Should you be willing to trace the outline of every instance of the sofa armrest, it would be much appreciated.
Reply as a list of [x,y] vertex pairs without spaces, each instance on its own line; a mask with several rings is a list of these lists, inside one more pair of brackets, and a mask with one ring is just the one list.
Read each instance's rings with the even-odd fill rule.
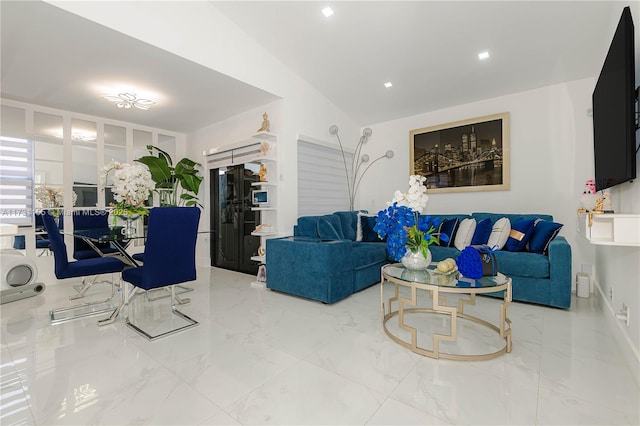
[[333,303],[346,297],[354,292],[354,286],[352,254],[352,241],[345,240],[331,241],[319,241],[307,238],[287,237],[288,238],[266,239],[267,288],[327,303]]
[[564,306],[569,307],[571,298],[572,274],[572,254],[570,245],[564,237],[560,236],[556,236],[549,244],[548,253],[550,268],[550,278],[552,286],[559,290],[552,293],[552,304],[555,306]]

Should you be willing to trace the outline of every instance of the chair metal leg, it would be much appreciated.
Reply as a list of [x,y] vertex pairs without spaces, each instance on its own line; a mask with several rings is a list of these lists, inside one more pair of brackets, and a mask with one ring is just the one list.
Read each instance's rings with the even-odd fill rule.
[[[88,302],[60,308],[53,309],[49,312],[51,324],[57,324],[81,318],[89,317],[102,314],[110,311],[117,307],[113,304],[113,299],[115,295],[115,285],[112,281],[111,295],[104,300]],[[74,296],[69,299],[73,300],[77,297]]]
[[[170,296],[170,290],[166,287],[162,287],[164,288],[160,288],[147,291],[146,294],[147,300],[153,301],[168,297]],[[176,293],[181,294],[194,291],[195,290],[191,287],[186,286],[177,284],[176,287],[181,290]],[[189,303],[191,299],[182,299],[186,301],[183,303]]]
[[126,325],[151,341],[174,334],[187,329],[197,326],[199,323],[185,314],[176,309],[176,303],[181,304],[186,302],[176,296],[175,286],[171,286],[171,304],[172,314],[186,321],[186,325],[155,335],[153,335],[133,323],[129,319],[128,311],[125,318]]
[[70,300],[75,300],[83,298],[88,290],[95,284],[108,283],[114,285],[113,281],[103,280],[98,281],[98,275],[97,275],[88,280],[85,276],[82,280],[82,285],[73,285],[74,289],[79,293],[70,297]]

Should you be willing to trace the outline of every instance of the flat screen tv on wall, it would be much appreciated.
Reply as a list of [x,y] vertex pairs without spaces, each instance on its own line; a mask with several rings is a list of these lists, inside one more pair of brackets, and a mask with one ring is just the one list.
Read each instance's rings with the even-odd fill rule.
[[593,110],[595,175],[596,190],[602,190],[632,180],[636,178],[636,134],[637,130],[635,105],[638,97],[635,81],[634,40],[634,28],[630,8],[625,6],[592,96]]

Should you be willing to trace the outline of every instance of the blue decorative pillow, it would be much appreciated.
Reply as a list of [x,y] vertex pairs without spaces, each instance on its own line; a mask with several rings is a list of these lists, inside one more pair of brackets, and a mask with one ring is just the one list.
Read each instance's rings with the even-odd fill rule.
[[324,241],[333,240],[338,240],[343,239],[339,234],[335,226],[325,217],[319,217],[317,224],[317,232],[320,239]]
[[360,216],[362,232],[362,242],[382,242],[378,235],[374,230],[376,222],[376,216],[366,216],[362,215],[364,216]]
[[514,252],[523,251],[526,247],[533,232],[535,221],[534,219],[528,220],[521,219],[514,221],[511,225],[511,231],[505,246],[506,250]]
[[[454,247],[455,234],[458,228],[459,222],[459,218],[455,218],[451,219],[446,219],[442,220],[438,230],[439,235],[439,245],[443,247]],[[446,235],[448,237],[448,241],[445,241],[445,239],[440,238],[442,235]]]
[[563,226],[563,224],[552,222],[553,221],[537,220],[535,223],[531,237],[529,241],[529,251],[531,252],[543,254],[547,252],[550,243],[560,231]]
[[487,244],[490,235],[491,235],[493,224],[490,218],[485,218],[485,219],[478,221],[472,238],[471,245],[483,245]]

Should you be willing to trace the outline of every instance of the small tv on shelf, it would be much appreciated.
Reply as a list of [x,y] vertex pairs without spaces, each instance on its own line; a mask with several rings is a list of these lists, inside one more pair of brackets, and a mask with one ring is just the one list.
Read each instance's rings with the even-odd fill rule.
[[264,207],[269,205],[269,200],[268,191],[266,190],[256,190],[252,191],[252,204],[253,204],[260,207]]
[[632,180],[636,178],[636,138],[637,128],[636,105],[638,96],[635,79],[634,42],[634,26],[629,6],[625,7],[623,11],[603,65],[592,96],[594,140],[595,186],[598,191]]

